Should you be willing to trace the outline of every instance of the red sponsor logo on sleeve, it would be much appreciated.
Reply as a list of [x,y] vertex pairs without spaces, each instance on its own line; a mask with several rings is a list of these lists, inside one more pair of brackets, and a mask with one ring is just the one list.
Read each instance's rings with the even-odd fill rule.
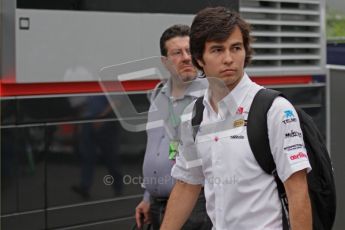
[[290,157],[291,160],[295,160],[303,158],[308,158],[307,154],[302,152],[300,152],[298,153],[290,156]]

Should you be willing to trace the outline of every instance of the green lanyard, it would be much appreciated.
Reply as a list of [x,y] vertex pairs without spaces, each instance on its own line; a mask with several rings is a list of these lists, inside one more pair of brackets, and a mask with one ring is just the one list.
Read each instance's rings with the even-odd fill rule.
[[175,160],[176,156],[178,152],[178,144],[180,144],[176,141],[170,141],[169,148],[169,159],[171,160]]
[[[173,104],[170,98],[169,99],[169,116],[168,120],[169,122],[175,130],[175,135],[173,139],[173,140],[170,141],[169,146],[169,159],[171,160],[175,160],[176,156],[178,153],[178,147],[179,141],[177,140],[178,134],[178,126],[180,125],[181,121],[181,120],[180,116],[176,116],[175,112],[174,111]],[[185,107],[189,104],[187,99],[184,101],[188,103],[184,103],[181,105]]]
[[174,108],[173,109],[173,104],[170,98],[169,99],[169,106],[168,104],[169,110],[169,118],[168,120],[169,122],[174,128],[178,127],[181,121],[180,117],[175,115]]

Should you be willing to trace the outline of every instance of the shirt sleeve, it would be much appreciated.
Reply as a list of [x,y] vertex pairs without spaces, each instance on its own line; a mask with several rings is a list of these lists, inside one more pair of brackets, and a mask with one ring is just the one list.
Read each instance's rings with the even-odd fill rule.
[[143,201],[148,202],[146,203],[150,203],[150,197],[151,197],[149,192],[146,190],[145,191],[143,197]]
[[274,101],[267,115],[267,123],[270,146],[277,169],[278,176],[279,176],[283,183],[295,172],[306,169],[308,173],[311,169],[303,139],[303,134],[301,129],[297,112],[289,101],[282,97],[277,97]]
[[173,166],[171,174],[175,179],[180,180],[189,184],[195,184],[193,185],[199,184],[203,185],[205,180],[202,169],[202,160],[199,156],[194,140],[192,128],[191,124],[192,110],[194,103],[193,103],[187,107],[181,117],[180,134],[178,152],[175,165]]

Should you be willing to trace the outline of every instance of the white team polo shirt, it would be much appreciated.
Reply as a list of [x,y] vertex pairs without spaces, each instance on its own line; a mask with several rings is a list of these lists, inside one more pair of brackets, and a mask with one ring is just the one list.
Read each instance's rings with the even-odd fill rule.
[[[250,148],[247,135],[247,131],[244,120],[247,120],[249,109],[255,95],[262,87],[251,81],[245,73],[238,85],[224,98],[218,104],[218,114],[214,112],[209,102],[209,92],[206,91],[203,102],[205,106],[202,123],[196,137],[195,142],[192,134],[191,121],[194,102],[187,107],[184,114],[181,118],[181,143],[179,147],[179,154],[176,159],[176,163],[172,170],[172,177],[191,184],[204,184],[206,200],[207,211],[213,223],[213,229],[222,230],[230,229],[253,230],[282,230],[282,210],[274,177],[265,173],[258,164]],[[311,170],[303,140],[303,136],[295,108],[285,99],[280,97],[275,99],[267,115],[268,129],[271,150],[277,167],[277,172],[282,182],[286,181],[293,173],[303,169]]]

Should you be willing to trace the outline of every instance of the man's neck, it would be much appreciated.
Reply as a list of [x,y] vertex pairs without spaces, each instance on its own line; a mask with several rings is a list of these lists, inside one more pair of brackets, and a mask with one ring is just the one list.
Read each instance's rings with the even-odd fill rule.
[[217,114],[218,112],[218,103],[231,92],[227,87],[222,84],[214,84],[210,83],[209,90],[210,88],[210,103],[213,109]]
[[237,82],[231,85],[225,85],[224,82],[223,82],[218,79],[214,79],[210,78],[209,81],[209,86],[211,95],[210,96],[210,103],[213,109],[217,114],[218,112],[218,103],[225,97],[234,90],[234,89],[239,83],[243,77],[241,77]]
[[183,81],[179,79],[175,79],[175,77],[171,77],[171,95],[174,98],[180,98],[184,96],[186,89],[190,83],[183,82]]

